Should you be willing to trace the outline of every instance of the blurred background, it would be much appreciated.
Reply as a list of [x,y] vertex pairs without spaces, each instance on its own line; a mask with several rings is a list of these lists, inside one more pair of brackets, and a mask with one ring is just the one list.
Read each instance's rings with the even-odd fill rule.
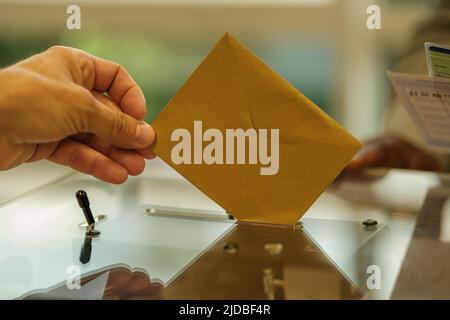
[[[143,89],[149,103],[149,112],[147,120],[151,121],[171,98],[224,32],[228,31],[237,38],[329,114],[359,138],[364,139],[374,135],[383,129],[385,115],[390,105],[391,90],[386,73],[417,39],[417,31],[427,27],[446,6],[439,1],[421,0],[272,0],[166,0],[62,1],[0,0],[0,68],[57,44],[72,46],[120,63],[132,74]],[[81,30],[67,30],[66,25],[66,7],[74,3],[81,7]],[[382,30],[370,30],[366,27],[367,7],[375,3],[381,7]],[[448,16],[443,19],[445,29],[450,20]]]

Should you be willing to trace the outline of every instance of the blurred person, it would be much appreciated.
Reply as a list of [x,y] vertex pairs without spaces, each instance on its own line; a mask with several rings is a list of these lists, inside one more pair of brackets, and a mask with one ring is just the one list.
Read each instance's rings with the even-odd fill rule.
[[[384,134],[366,142],[364,146],[360,151],[350,162],[345,170],[349,174],[370,167],[384,167],[434,171],[450,171],[450,155],[427,151],[425,142],[413,120],[399,100],[395,96],[388,116]],[[411,44],[406,53],[395,66],[393,70],[414,74],[428,74],[424,46],[424,42],[432,42],[444,44],[450,44],[450,0],[442,0],[439,4],[432,18],[418,29]]]
[[42,53],[38,54],[9,67],[0,70],[0,170],[12,168],[26,162],[31,162],[46,159],[61,164],[111,183],[123,183],[129,175],[137,175],[144,170],[145,160],[155,157],[148,149],[154,140],[155,133],[151,126],[143,121],[147,109],[145,99],[142,91],[130,75],[119,64],[98,58],[80,50],[67,47],[55,46]]

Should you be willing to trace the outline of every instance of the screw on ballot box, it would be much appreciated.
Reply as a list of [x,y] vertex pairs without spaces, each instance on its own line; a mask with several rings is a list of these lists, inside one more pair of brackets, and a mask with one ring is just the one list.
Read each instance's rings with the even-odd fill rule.
[[364,227],[364,228],[369,229],[376,229],[378,224],[378,222],[376,220],[372,219],[367,219],[362,222],[362,223]]

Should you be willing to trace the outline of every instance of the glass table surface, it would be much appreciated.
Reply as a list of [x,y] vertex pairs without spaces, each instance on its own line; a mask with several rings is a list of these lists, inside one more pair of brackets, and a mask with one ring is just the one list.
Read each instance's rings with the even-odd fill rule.
[[[244,223],[231,220],[225,211],[158,159],[148,162],[144,174],[118,186],[105,184],[92,178],[45,162],[38,165],[0,173],[0,299],[102,299],[359,299],[450,298],[450,201],[450,179],[449,175],[414,171],[373,169],[358,176],[338,178],[315,203],[296,226],[280,226]],[[101,233],[98,237],[87,236],[83,215],[75,198],[75,192],[81,188],[88,193],[94,215],[105,217],[94,226]]]

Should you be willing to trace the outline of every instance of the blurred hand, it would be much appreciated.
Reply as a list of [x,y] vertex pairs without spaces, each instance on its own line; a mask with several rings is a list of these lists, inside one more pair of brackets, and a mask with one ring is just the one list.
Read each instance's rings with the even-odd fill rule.
[[0,170],[12,168],[22,163],[46,159],[61,164],[111,183],[123,183],[129,175],[136,175],[142,172],[145,165],[144,158],[150,159],[155,156],[146,148],[153,143],[155,136],[154,130],[142,120],[146,113],[146,103],[142,91],[128,73],[118,64],[95,57],[77,49],[57,46],[0,71]]
[[[128,268],[122,267],[115,267],[108,270],[109,274],[105,289],[103,296],[103,300],[161,300],[164,286],[158,282],[152,282],[148,275],[143,272],[136,271],[132,272]],[[84,285],[93,280],[105,272],[103,271],[90,276],[86,277],[81,280],[81,285]]]
[[369,167],[379,167],[398,168],[418,170],[438,171],[442,169],[437,162],[431,155],[398,137],[392,136],[385,136],[368,141],[360,151],[349,163],[343,173],[354,173]]

